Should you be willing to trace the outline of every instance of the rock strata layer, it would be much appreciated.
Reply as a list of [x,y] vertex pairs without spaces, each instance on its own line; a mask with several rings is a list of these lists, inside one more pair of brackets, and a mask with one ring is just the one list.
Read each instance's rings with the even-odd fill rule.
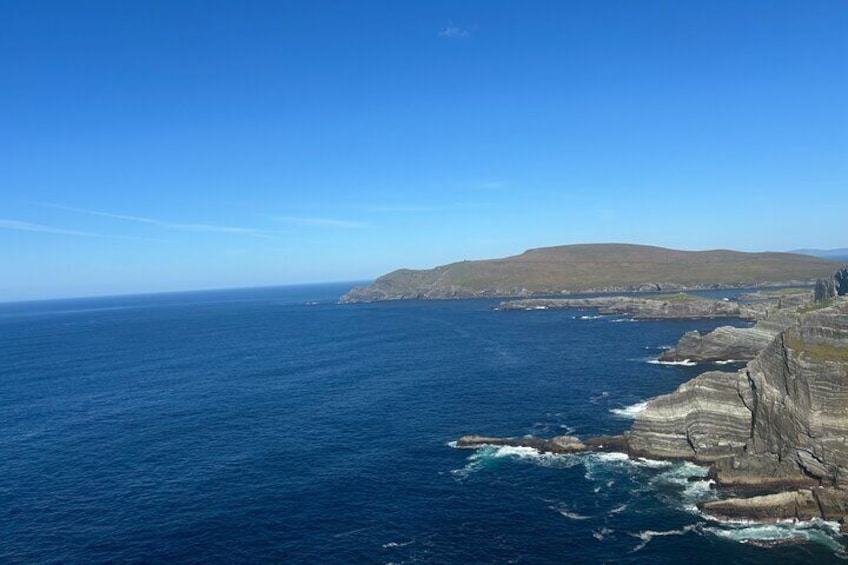
[[703,334],[695,330],[688,332],[680,339],[675,348],[671,349],[660,356],[659,360],[666,362],[684,361],[703,362],[728,361],[746,361],[751,360],[771,342],[778,332],[760,327],[748,328],[739,328],[731,326],[722,326],[710,332]]

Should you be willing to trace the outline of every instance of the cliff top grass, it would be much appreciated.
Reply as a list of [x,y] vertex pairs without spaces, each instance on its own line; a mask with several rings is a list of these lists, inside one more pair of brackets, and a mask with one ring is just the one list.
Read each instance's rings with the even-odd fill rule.
[[848,365],[848,347],[840,347],[829,344],[814,344],[805,342],[795,336],[787,335],[786,340],[787,345],[792,349],[800,353],[810,360],[818,362],[833,362]]
[[793,288],[784,288],[773,291],[776,294],[785,295],[811,294],[811,289]]
[[682,293],[677,293],[675,294],[664,294],[649,296],[646,297],[647,299],[668,302],[676,303],[697,301],[705,299],[690,294]]
[[692,287],[718,285],[748,286],[813,280],[833,273],[837,263],[809,256],[787,253],[747,253],[723,250],[705,251],[686,251],[627,244],[583,244],[529,250],[519,255],[499,259],[462,261],[426,270],[400,269],[379,278],[375,283],[375,287],[401,291],[413,295],[422,288],[455,286],[472,291],[495,289],[506,291],[525,288],[531,292],[638,287],[643,284],[658,283]]
[[821,301],[812,303],[804,306],[798,309],[798,313],[804,314],[826,308],[834,304],[834,299],[826,299]]

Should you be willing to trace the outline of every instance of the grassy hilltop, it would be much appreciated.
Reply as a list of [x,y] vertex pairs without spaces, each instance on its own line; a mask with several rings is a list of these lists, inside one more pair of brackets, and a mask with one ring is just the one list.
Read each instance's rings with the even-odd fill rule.
[[747,287],[788,283],[809,282],[833,272],[839,263],[810,256],[791,253],[751,253],[723,250],[701,251],[683,251],[650,246],[623,244],[579,244],[527,250],[519,255],[500,259],[458,262],[425,270],[400,269],[380,277],[369,287],[357,287],[342,298],[342,302],[353,302],[424,298],[451,298],[565,293],[570,292],[600,292],[638,290],[671,290],[718,287]]

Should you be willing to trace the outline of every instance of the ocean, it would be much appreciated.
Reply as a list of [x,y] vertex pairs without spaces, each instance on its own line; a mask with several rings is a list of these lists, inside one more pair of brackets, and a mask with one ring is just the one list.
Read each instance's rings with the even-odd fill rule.
[[[675,388],[705,368],[650,363],[686,331],[742,323],[736,320],[638,322],[573,310],[499,313],[493,300],[417,301],[353,305],[335,304],[350,285],[307,286],[0,304],[0,563],[373,563],[377,564],[560,563],[823,563],[845,559],[844,542],[827,524],[719,524],[697,514],[695,502],[715,495],[706,481],[690,481],[705,471],[689,464],[629,460],[618,454],[542,456],[528,449],[498,448],[470,451],[451,447],[459,436],[472,433],[507,436],[576,434],[583,437],[624,432],[641,402]],[[750,538],[804,542],[762,547]]]

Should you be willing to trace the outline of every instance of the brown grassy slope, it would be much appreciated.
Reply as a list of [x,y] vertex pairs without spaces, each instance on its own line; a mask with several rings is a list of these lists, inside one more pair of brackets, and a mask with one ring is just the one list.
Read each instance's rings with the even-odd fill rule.
[[831,274],[839,263],[804,255],[785,253],[749,253],[721,250],[694,252],[627,244],[582,244],[528,250],[520,255],[495,260],[465,261],[425,270],[398,270],[379,278],[373,287],[396,292],[412,293],[420,288],[454,286],[473,292],[492,290],[507,293],[517,288],[524,288],[531,292],[595,289],[611,287],[633,287],[648,283],[670,283],[690,287],[710,285],[753,285],[813,279]]

